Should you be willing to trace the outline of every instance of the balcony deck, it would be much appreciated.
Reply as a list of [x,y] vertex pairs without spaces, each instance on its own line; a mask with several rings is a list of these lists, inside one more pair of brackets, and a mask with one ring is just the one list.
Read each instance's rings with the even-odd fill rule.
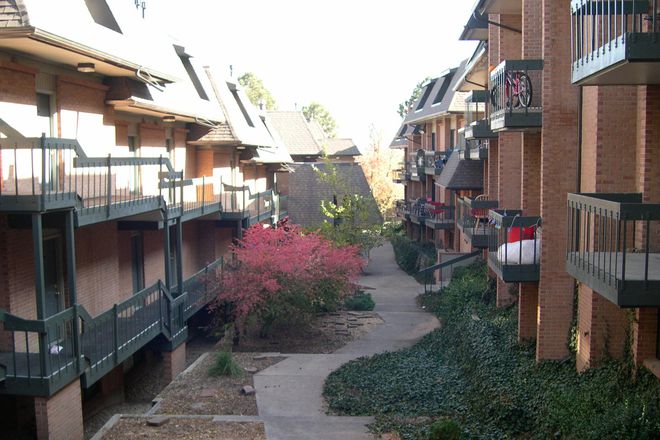
[[572,83],[579,85],[633,85],[660,84],[660,27],[659,18],[660,6],[647,0],[572,0],[571,5],[572,31]]
[[620,307],[660,307],[660,244],[651,240],[651,236],[648,232],[660,219],[660,204],[643,203],[641,194],[568,194],[569,215],[568,248],[566,259],[566,270],[571,275]]

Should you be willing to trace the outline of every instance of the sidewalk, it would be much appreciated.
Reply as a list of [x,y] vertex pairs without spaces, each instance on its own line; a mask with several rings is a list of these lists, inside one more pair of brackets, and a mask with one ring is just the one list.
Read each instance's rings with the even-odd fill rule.
[[360,284],[374,288],[371,292],[376,304],[375,310],[385,322],[368,334],[331,354],[297,354],[287,355],[287,359],[254,375],[259,418],[265,422],[268,440],[356,440],[373,438],[365,426],[373,420],[369,417],[339,417],[327,415],[322,394],[323,384],[328,374],[350,360],[386,351],[393,351],[410,346],[439,325],[435,317],[423,311],[417,306],[415,298],[424,288],[400,269],[395,262],[391,244],[387,244],[371,251],[371,260],[365,276],[360,280]]

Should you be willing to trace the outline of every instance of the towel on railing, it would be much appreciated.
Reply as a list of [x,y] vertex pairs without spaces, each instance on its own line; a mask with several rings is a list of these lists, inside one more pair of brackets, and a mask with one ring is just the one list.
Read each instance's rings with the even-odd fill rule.
[[497,257],[499,262],[510,265],[527,264],[538,264],[540,261],[541,241],[539,237],[535,240],[523,240],[511,243],[504,244],[499,247]]

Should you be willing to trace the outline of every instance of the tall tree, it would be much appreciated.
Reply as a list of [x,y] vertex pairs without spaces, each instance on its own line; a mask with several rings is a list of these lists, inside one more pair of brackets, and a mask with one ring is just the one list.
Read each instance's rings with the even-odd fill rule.
[[313,101],[309,105],[303,107],[302,111],[306,119],[310,121],[313,119],[317,121],[328,137],[335,137],[336,133],[336,127],[337,125],[335,120],[327,109],[318,102]]
[[381,214],[386,218],[391,218],[394,214],[395,199],[402,198],[401,190],[393,183],[392,174],[399,161],[395,156],[393,150],[387,148],[383,149],[380,147],[382,142],[382,133],[372,125],[370,127],[370,148],[363,156],[360,161],[373,195],[378,205]]
[[403,119],[408,112],[413,104],[419,97],[425,85],[431,78],[427,76],[422,81],[418,82],[413,91],[410,97],[405,101],[399,105],[398,109],[398,113]]
[[264,86],[263,81],[252,72],[247,72],[238,78],[239,84],[245,88],[246,93],[252,104],[258,107],[263,103],[266,110],[275,110],[277,106],[276,102],[269,90]]

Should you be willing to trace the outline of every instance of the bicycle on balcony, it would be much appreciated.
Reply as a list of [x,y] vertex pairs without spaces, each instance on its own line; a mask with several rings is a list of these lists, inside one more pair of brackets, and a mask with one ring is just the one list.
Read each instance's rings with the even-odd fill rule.
[[531,82],[528,75],[520,71],[512,71],[506,70],[503,83],[496,83],[491,90],[491,102],[494,109],[501,109],[505,108],[509,110],[521,108],[527,108],[531,105],[533,92]]

